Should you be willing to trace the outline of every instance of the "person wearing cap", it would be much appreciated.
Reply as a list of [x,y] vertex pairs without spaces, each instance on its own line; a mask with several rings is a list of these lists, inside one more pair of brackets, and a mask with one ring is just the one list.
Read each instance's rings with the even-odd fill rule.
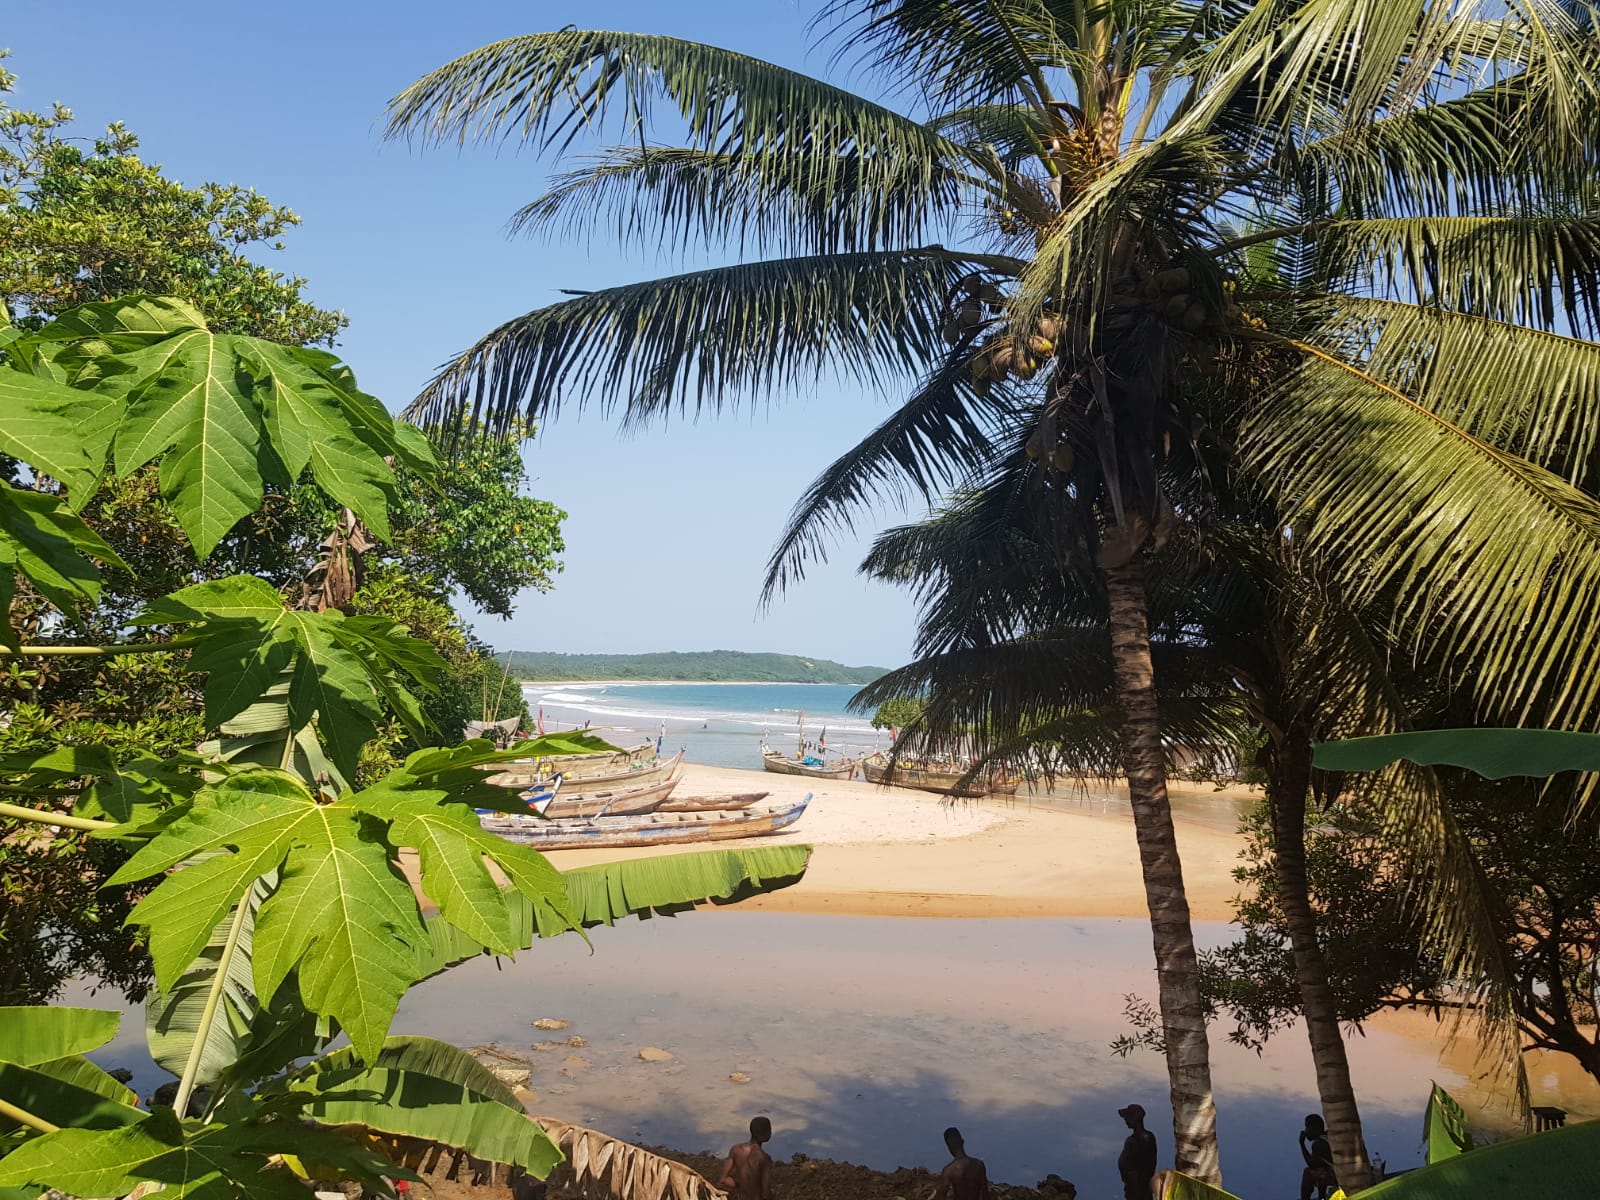
[[1155,1135],[1144,1128],[1145,1111],[1141,1105],[1134,1103],[1118,1110],[1118,1114],[1131,1131],[1118,1158],[1117,1166],[1123,1183],[1125,1200],[1150,1200],[1152,1181],[1156,1172],[1157,1150]]

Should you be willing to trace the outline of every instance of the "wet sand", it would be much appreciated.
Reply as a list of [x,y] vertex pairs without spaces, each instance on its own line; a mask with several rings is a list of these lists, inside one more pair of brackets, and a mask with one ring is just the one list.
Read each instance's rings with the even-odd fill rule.
[[[975,917],[1142,917],[1147,911],[1125,788],[1060,784],[1059,793],[952,802],[929,793],[852,781],[821,780],[690,764],[675,796],[769,790],[769,803],[798,799],[809,791],[814,797],[802,820],[781,835],[724,843],[731,846],[802,842],[816,847],[806,877],[796,886],[746,902],[745,910],[884,916]],[[1244,788],[1220,792],[1208,785],[1175,784],[1172,788],[1175,826],[1193,915],[1200,920],[1228,920],[1239,885],[1230,877],[1242,842],[1235,831],[1238,813],[1251,796]],[[696,850],[688,846],[647,850],[552,851],[550,858],[561,869],[629,857]]]

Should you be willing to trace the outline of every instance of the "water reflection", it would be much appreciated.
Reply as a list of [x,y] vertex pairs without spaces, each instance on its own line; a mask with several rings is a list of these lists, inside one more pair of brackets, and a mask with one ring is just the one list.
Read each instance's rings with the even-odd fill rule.
[[[1119,1060],[1106,1047],[1123,1029],[1123,994],[1156,995],[1147,924],[1130,920],[910,920],[728,911],[596,930],[594,955],[575,937],[548,942],[513,963],[472,962],[416,989],[403,1003],[395,1031],[425,1033],[465,1044],[494,1042],[531,1060],[538,1109],[628,1138],[690,1149],[726,1149],[758,1111],[773,1117],[776,1153],[833,1157],[881,1168],[942,1162],[939,1131],[956,1123],[998,1180],[1031,1183],[1054,1170],[1093,1195],[1115,1189],[1115,1156],[1125,1133],[1114,1111],[1132,1100],[1145,1105],[1168,1162],[1171,1149],[1163,1063],[1151,1054]],[[1295,1134],[1317,1096],[1304,1037],[1290,1031],[1261,1055],[1212,1039],[1225,1168],[1231,1188],[1247,1195],[1279,1194],[1299,1179]],[[1459,1085],[1426,1044],[1376,1030],[1349,1046],[1370,1147],[1395,1167],[1416,1162],[1422,1104],[1431,1078]],[[571,1029],[546,1034],[530,1027],[541,1016],[572,1020]],[[1226,939],[1225,924],[1196,927],[1205,945]],[[653,1064],[638,1057],[644,1047],[667,1049],[673,1059]]]

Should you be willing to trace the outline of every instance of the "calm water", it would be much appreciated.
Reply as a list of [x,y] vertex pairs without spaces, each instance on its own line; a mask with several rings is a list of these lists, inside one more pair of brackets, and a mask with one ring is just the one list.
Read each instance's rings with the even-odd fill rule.
[[589,724],[607,730],[617,744],[634,744],[646,737],[664,736],[667,751],[685,746],[687,760],[717,767],[760,768],[759,748],[764,736],[776,747],[790,749],[797,740],[803,713],[805,739],[813,742],[825,734],[828,748],[856,756],[888,744],[887,734],[872,729],[866,717],[846,713],[845,705],[859,689],[852,685],[804,684],[716,684],[682,683],[569,684],[527,685],[523,690],[531,714],[543,710],[547,730]]
[[[768,1113],[776,1129],[773,1152],[848,1160],[880,1168],[944,1162],[939,1132],[956,1123],[997,1180],[1032,1184],[1052,1170],[1077,1183],[1086,1199],[1119,1194],[1114,1165],[1124,1132],[1114,1110],[1134,1100],[1146,1108],[1168,1164],[1172,1144],[1163,1063],[1151,1053],[1120,1060],[1107,1047],[1125,1029],[1123,996],[1155,997],[1148,926],[1141,921],[1104,919],[917,920],[727,911],[626,923],[593,931],[593,953],[575,936],[552,939],[511,961],[474,960],[412,990],[393,1027],[474,1047],[492,1043],[532,1065],[533,1109],[639,1141],[720,1152],[740,1138],[751,1115]],[[1308,1050],[1298,1029],[1281,1034],[1261,1057],[1234,1046],[1214,1027],[1212,1047],[1224,1165],[1230,1189],[1256,1200],[1294,1196],[1300,1175],[1295,1133],[1317,1103]],[[1438,1064],[1429,1045],[1377,1029],[1348,1043],[1369,1145],[1394,1168],[1417,1163],[1422,1107],[1432,1078],[1459,1090],[1461,1077]],[[129,1066],[143,1095],[165,1080],[144,1052],[142,1013],[133,1010],[115,1042],[93,1056],[106,1067]],[[1226,939],[1227,925],[1201,922],[1195,930],[1202,946]],[[78,992],[63,1002],[115,1008],[111,998]],[[559,1033],[531,1028],[542,1016],[572,1021]],[[638,1058],[647,1045],[674,1055],[662,1064]]]
[[[1052,1170],[1077,1183],[1086,1198],[1119,1194],[1114,1164],[1125,1131],[1114,1111],[1133,1100],[1145,1105],[1169,1162],[1172,1142],[1163,1062],[1151,1053],[1120,1060],[1107,1047],[1126,1027],[1120,1011],[1127,992],[1155,999],[1148,928],[1130,920],[907,920],[728,911],[595,930],[593,955],[575,938],[556,939],[509,963],[475,962],[419,987],[404,1002],[396,1028],[472,1044],[494,1043],[531,1061],[536,1109],[645,1142],[723,1151],[757,1112],[772,1116],[778,1157],[800,1152],[881,1167],[943,1163],[940,1131],[956,1123],[998,1180],[1032,1184]],[[1225,1168],[1231,1189],[1255,1199],[1295,1195],[1300,1170],[1295,1135],[1316,1094],[1303,1033],[1289,1030],[1259,1058],[1213,1031],[1213,1049]],[[1414,1163],[1428,1081],[1458,1082],[1424,1047],[1376,1030],[1349,1043],[1370,1146],[1394,1167]],[[571,1028],[551,1034],[530,1027],[541,1016],[573,1021]],[[1227,926],[1212,922],[1196,929],[1205,945],[1227,938]],[[646,1045],[670,1051],[673,1061],[653,1064],[637,1057]],[[587,1040],[581,1049],[564,1044],[570,1034]]]

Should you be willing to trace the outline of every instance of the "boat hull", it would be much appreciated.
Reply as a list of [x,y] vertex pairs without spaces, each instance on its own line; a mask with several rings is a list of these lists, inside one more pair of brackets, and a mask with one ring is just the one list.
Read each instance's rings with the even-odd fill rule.
[[550,821],[532,817],[480,818],[486,830],[506,839],[543,850],[590,848],[619,848],[720,841],[771,835],[797,822],[812,797],[808,796],[793,804],[750,810],[708,812],[654,813],[638,817],[599,817],[585,821]]
[[718,796],[673,796],[662,803],[655,811],[662,812],[731,811],[748,808],[769,796],[771,792],[753,792]]
[[641,787],[608,789],[592,791],[559,791],[545,810],[545,817],[552,819],[639,815],[652,812],[668,798],[681,779],[681,775],[675,775],[666,780]]
[[[564,786],[572,790],[580,787],[585,791],[638,787],[658,783],[668,779],[681,763],[684,751],[680,751],[668,760],[643,760],[636,765],[615,770],[585,771],[576,764],[561,771]],[[499,770],[485,781],[494,786],[525,789],[550,780],[556,772],[531,764],[523,769]],[[522,764],[512,764],[517,769]]]
[[980,798],[989,794],[990,788],[980,780],[961,785],[962,774],[957,772],[941,772],[910,764],[897,766],[890,779],[888,761],[867,759],[862,764],[869,782],[909,788],[965,798]]
[[763,753],[763,766],[768,771],[778,773],[825,779],[849,779],[854,772],[855,763],[850,763],[837,767],[816,767],[808,766],[799,761],[771,751]]

